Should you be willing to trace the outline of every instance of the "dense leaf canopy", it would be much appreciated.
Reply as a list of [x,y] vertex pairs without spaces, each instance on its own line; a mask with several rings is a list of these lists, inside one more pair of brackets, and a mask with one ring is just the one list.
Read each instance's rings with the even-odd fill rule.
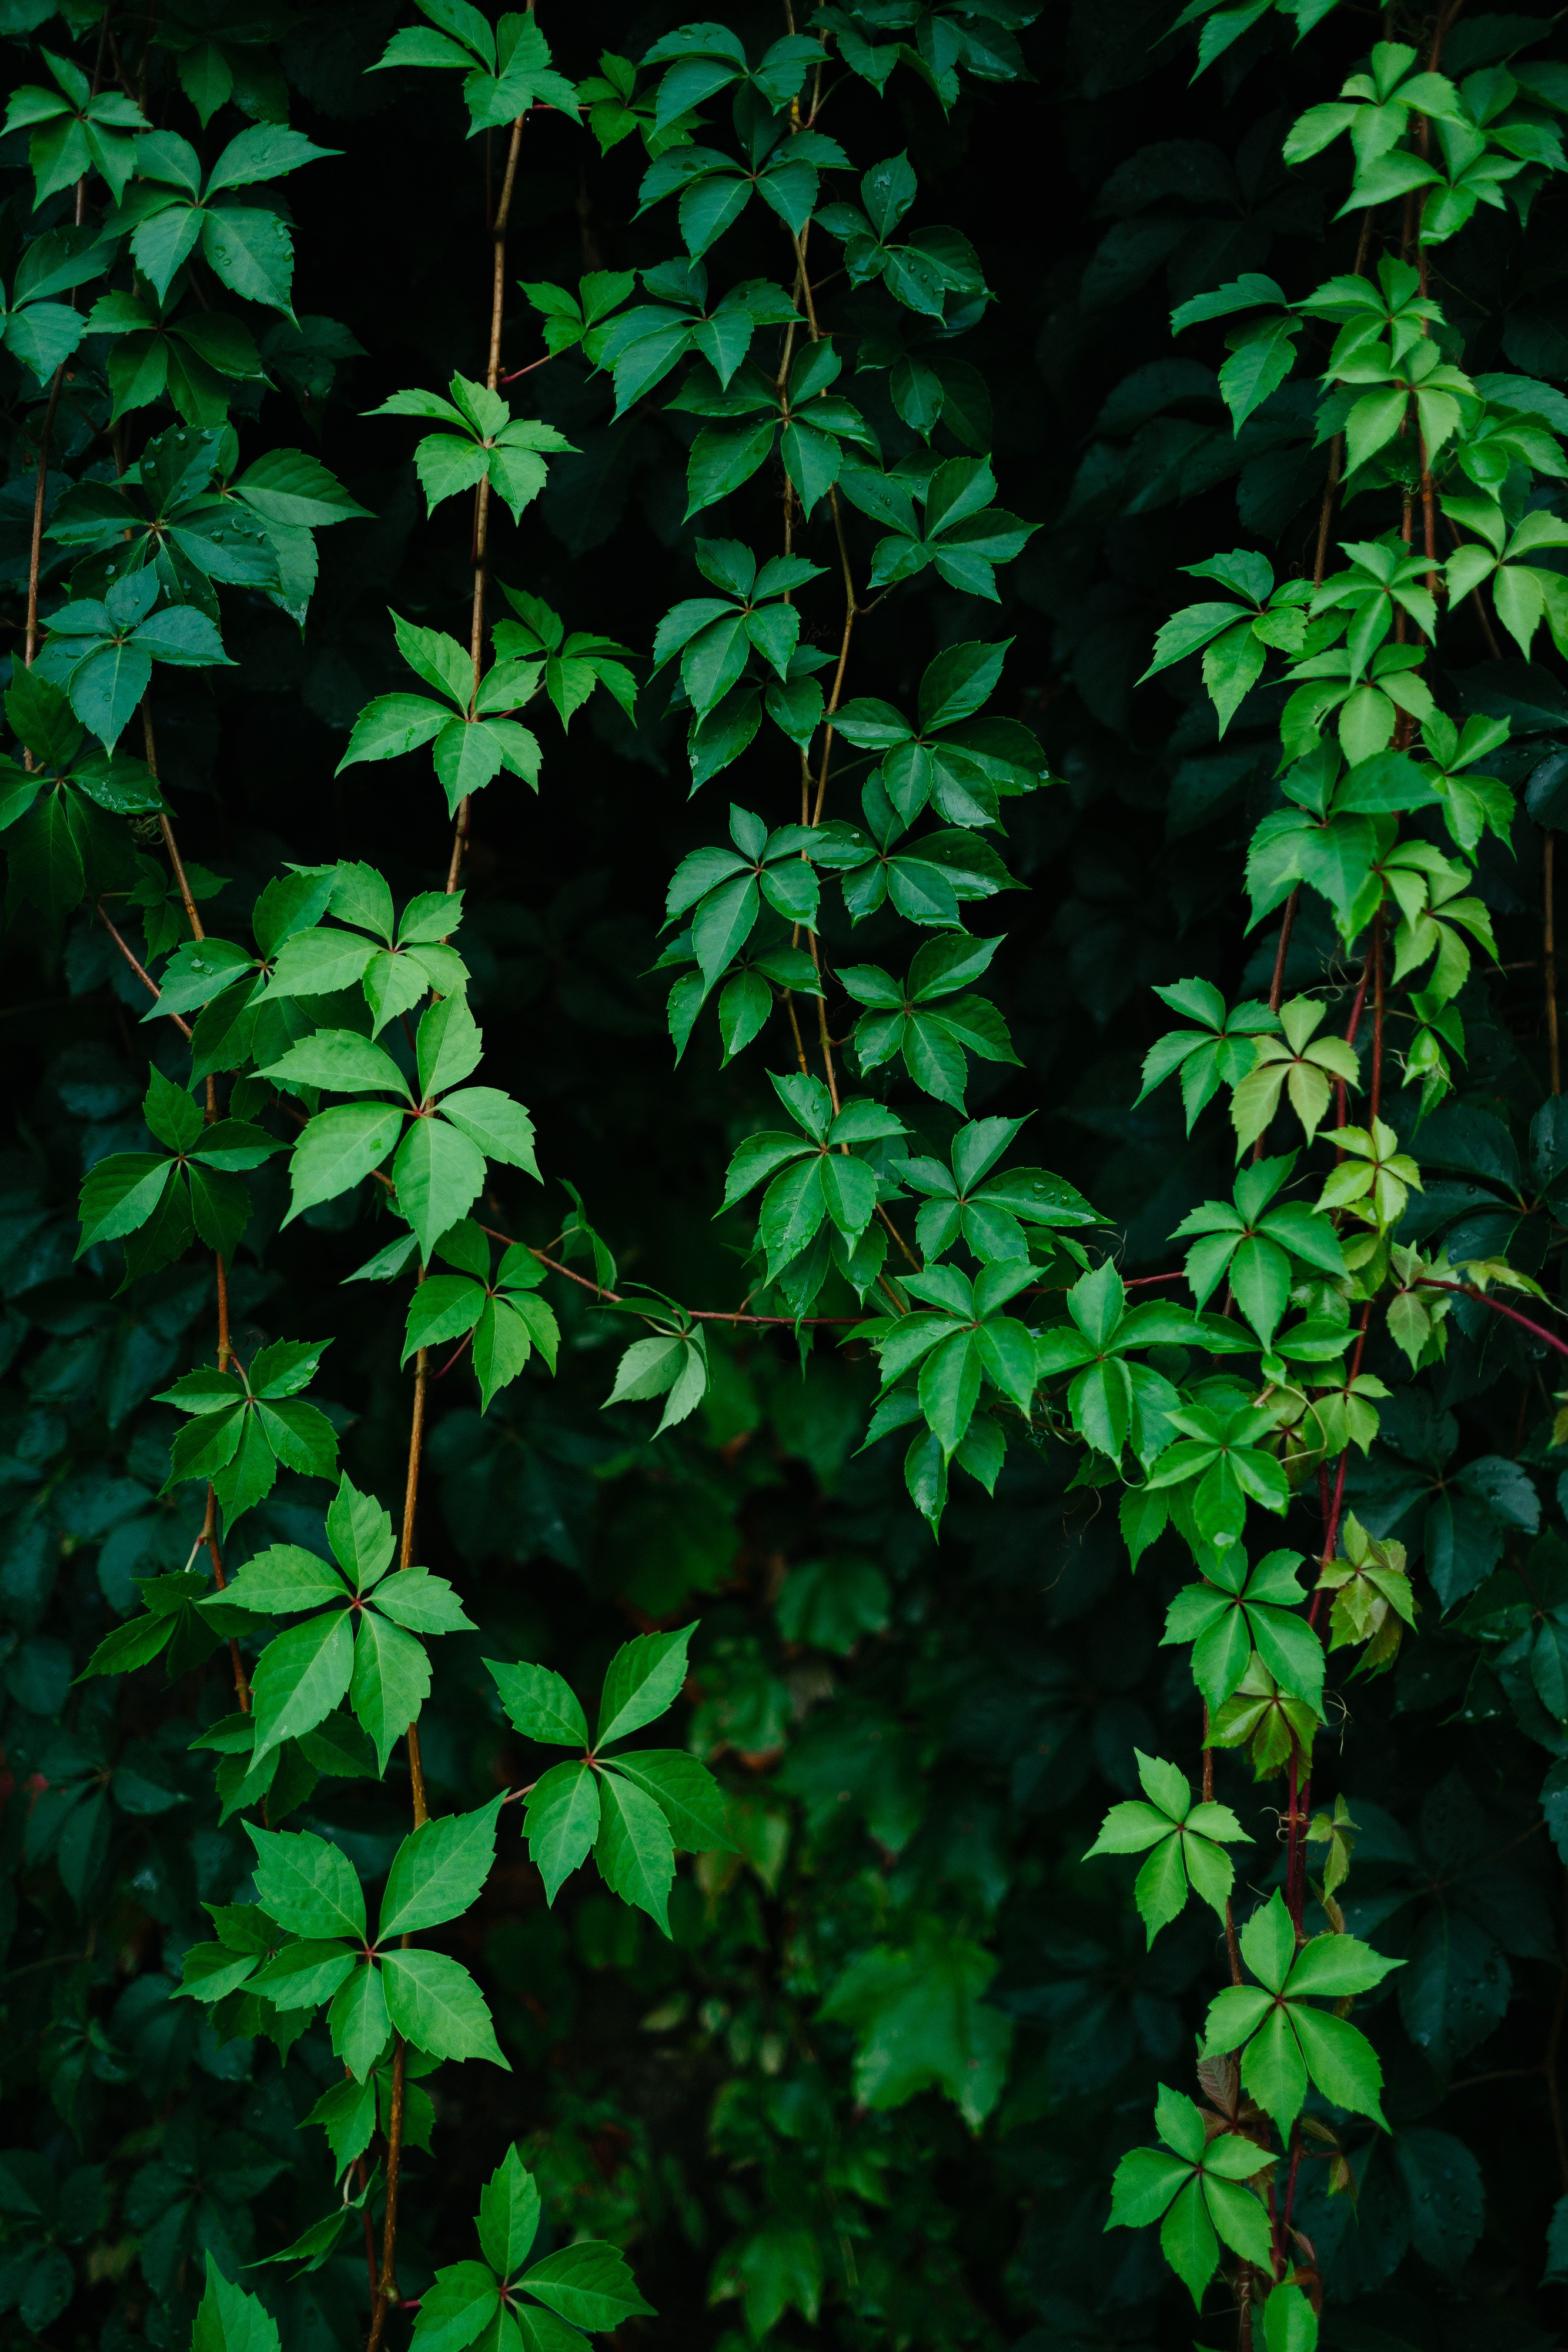
[[1568,2273],[1562,2033],[1568,1815],[1568,1131],[1559,1039],[1553,843],[1568,810],[1568,51],[1544,7],[1356,10],[1331,0],[865,0],[728,10],[205,1],[4,0],[1,278],[5,1112],[0,1175],[0,2324],[59,2352],[583,2352],[582,2335],[725,2352],[1550,2352]]

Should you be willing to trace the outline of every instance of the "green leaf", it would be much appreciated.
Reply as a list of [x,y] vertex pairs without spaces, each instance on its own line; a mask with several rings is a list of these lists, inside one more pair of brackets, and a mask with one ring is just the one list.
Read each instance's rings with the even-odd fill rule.
[[498,1796],[479,1811],[427,1821],[404,1840],[393,1860],[382,1899],[378,1939],[417,1932],[458,1916],[476,1901],[494,1863],[497,1822],[504,1797]]
[[1319,2332],[1317,2316],[1306,2294],[1299,2286],[1287,2283],[1273,2286],[1263,2307],[1263,2343],[1266,2352],[1316,2352]]
[[344,1105],[319,1114],[309,1121],[294,1150],[290,1162],[291,1202],[286,1223],[290,1223],[307,1209],[336,1197],[360,1182],[384,1160],[402,1132],[405,1114],[394,1105],[371,1102]]
[[280,2352],[277,2326],[259,2300],[225,2279],[209,2250],[205,2254],[205,2289],[195,2316],[192,2338],[192,2352]]
[[360,1492],[344,1474],[327,1516],[327,1533],[335,1557],[349,1578],[361,1589],[373,1583],[385,1572],[393,1556],[394,1543],[390,1515],[372,1496]]
[[612,1660],[603,1686],[595,1746],[598,1750],[655,1720],[672,1706],[686,1677],[688,1646],[696,1621],[675,1632],[645,1633],[622,1646]]
[[1166,2213],[1160,2228],[1160,2249],[1192,2296],[1195,2308],[1201,2309],[1204,2291],[1218,2263],[1218,2244],[1198,2180],[1194,2177],[1180,2189]]
[[353,1712],[376,1748],[379,1772],[384,1775],[392,1747],[416,1718],[430,1690],[430,1664],[423,1643],[373,1609],[362,1611],[356,1636],[349,1696]]
[[482,1411],[486,1411],[495,1395],[519,1374],[528,1359],[537,1339],[552,1370],[559,1335],[552,1311],[543,1300],[528,1297],[514,1304],[503,1299],[488,1299],[475,1329],[473,1347],[474,1369],[480,1384]]
[[261,1993],[279,2009],[314,2008],[335,1994],[355,1966],[356,1955],[351,1947],[336,1940],[308,1939],[285,1946],[251,1980],[251,1990]]
[[1128,2151],[1119,2161],[1113,2183],[1111,2220],[1106,2226],[1144,2227],[1165,2213],[1177,2189],[1191,2178],[1190,2164],[1163,2149],[1138,2148]]
[[487,1658],[484,1663],[497,1685],[507,1717],[521,1736],[545,1743],[587,1749],[590,1744],[588,1720],[577,1697],[561,1676],[539,1665],[525,1663],[511,1666]]
[[327,2014],[332,2048],[356,2080],[366,2080],[386,2045],[391,2023],[382,1967],[361,1960],[335,1995]]
[[469,2261],[452,2265],[437,2272],[434,2282],[422,2297],[412,2340],[420,2352],[463,2352],[495,2317],[499,2303],[498,2279],[484,2264]]
[[875,2111],[896,2107],[927,2088],[938,2088],[955,2102],[972,2130],[977,2131],[1000,2097],[1013,2033],[1009,2018],[982,2000],[998,1964],[977,1945],[934,1925],[914,1944],[878,1946],[852,1961],[822,2005],[821,2015],[855,2029],[854,2084],[857,2097]]
[[1354,2025],[1332,2014],[1292,2002],[1291,2013],[1312,2080],[1332,2104],[1368,2116],[1385,2128],[1379,2100],[1383,2085],[1382,2069],[1370,2042]]
[[539,2189],[514,2146],[507,2148],[506,2157],[481,2191],[477,2226],[482,2251],[499,2278],[509,2279],[525,2262],[537,2236],[540,2214]]
[[355,1649],[347,1606],[323,1612],[276,1636],[263,1652],[253,1676],[256,1733],[255,1761],[259,1762],[270,1748],[313,1727],[333,1711],[349,1691]]
[[83,1680],[103,1675],[129,1673],[152,1661],[170,1642],[177,1621],[174,1616],[146,1613],[113,1629],[95,1648],[78,1679]]
[[392,1170],[399,1204],[419,1240],[422,1255],[426,1261],[442,1234],[465,1215],[484,1187],[486,1155],[457,1126],[435,1116],[423,1116],[413,1120],[397,1150]]
[[487,1087],[463,1088],[442,1098],[440,1114],[491,1160],[520,1169],[538,1179],[538,1171],[535,1155],[533,1122],[525,1109],[500,1090]]
[[735,1851],[727,1824],[727,1811],[724,1791],[706,1767],[683,1750],[642,1750],[617,1758],[606,1769],[610,1777],[619,1774],[652,1797],[664,1815],[677,1851]]
[[418,2049],[443,2059],[484,2058],[509,2072],[511,2067],[497,2043],[488,2009],[473,1978],[459,1963],[443,1954],[414,1948],[388,1950],[382,1956],[386,2004],[392,2026]]
[[1262,2024],[1247,2043],[1241,2061],[1241,2076],[1246,2088],[1283,2133],[1290,2130],[1301,2110],[1308,2085],[1308,2071],[1291,2017],[1283,2008],[1270,2008]]
[[637,1783],[608,1770],[599,1776],[601,1824],[593,1853],[601,1878],[625,1901],[647,1912],[668,1937],[667,1904],[674,1869],[672,1832],[660,1804]]
[[421,1634],[435,1634],[476,1629],[448,1581],[420,1567],[411,1567],[376,1586],[372,1607],[402,1626]]
[[563,1881],[585,1860],[598,1838],[601,1820],[600,1777],[587,1761],[565,1763],[550,1769],[538,1779],[525,1804],[525,1828],[530,1856],[544,1883],[548,1904],[551,1906]]
[[360,1943],[366,1932],[366,1911],[359,1879],[342,1849],[309,1832],[271,1832],[246,1822],[246,1828],[256,1853],[256,1879],[257,1896],[269,1916],[295,1934],[314,1937],[344,1937]]
[[83,1181],[79,1204],[82,1234],[77,1255],[99,1242],[136,1233],[152,1217],[176,1173],[176,1163],[162,1156],[146,1154],[115,1154],[99,1161]]
[[369,2147],[376,2124],[375,2084],[370,2078],[361,2084],[351,2078],[334,2084],[319,2099],[305,2120],[307,2124],[319,2124],[325,2133],[334,2158],[336,2178]]
[[399,1066],[384,1050],[351,1031],[323,1029],[290,1046],[277,1060],[264,1066],[259,1074],[290,1087],[312,1087],[326,1091],[354,1093],[377,1092],[399,1097],[407,1091]]
[[639,2294],[621,2251],[613,2246],[589,2239],[558,2250],[523,2274],[519,2284],[525,2292],[575,2326],[593,2333],[616,2328],[623,2320],[639,2315],[657,2315]]

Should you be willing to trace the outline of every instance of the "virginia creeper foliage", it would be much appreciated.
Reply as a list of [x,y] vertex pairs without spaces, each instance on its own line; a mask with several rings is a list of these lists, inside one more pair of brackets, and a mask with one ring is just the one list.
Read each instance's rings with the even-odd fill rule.
[[1553,18],[1470,5],[852,0],[686,21],[674,10],[5,0],[5,987],[14,1075],[0,1181],[0,2309],[26,2341],[120,2352],[583,2352],[583,2337],[735,2352],[1099,2346],[1548,2352],[1568,2276],[1568,1304],[1554,839],[1568,805],[1568,68]]

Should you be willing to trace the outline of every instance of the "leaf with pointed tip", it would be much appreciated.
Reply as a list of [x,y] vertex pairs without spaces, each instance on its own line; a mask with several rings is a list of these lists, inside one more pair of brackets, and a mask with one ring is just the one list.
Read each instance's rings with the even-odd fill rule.
[[357,2081],[365,2081],[385,2047],[391,2027],[382,1969],[373,1962],[361,1962],[333,1997],[328,2016],[332,2048]]
[[611,1661],[602,1691],[595,1748],[626,1737],[664,1714],[681,1691],[687,1670],[686,1653],[696,1621],[676,1631],[644,1634],[623,1645]]
[[256,1727],[255,1761],[258,1763],[271,1748],[314,1727],[337,1707],[349,1690],[354,1649],[349,1609],[325,1610],[276,1636],[263,1651],[253,1677]]
[[610,2331],[630,2316],[656,2315],[639,2294],[620,2249],[601,2242],[581,2241],[554,2252],[523,2275],[521,2288],[573,2326],[593,2332]]
[[530,1856],[544,1883],[548,1904],[552,1904],[562,1882],[587,1858],[599,1833],[601,1820],[599,1777],[585,1759],[559,1765],[539,1777],[525,1804],[525,1828]]
[[433,2284],[424,2290],[415,2319],[413,2338],[413,2352],[463,2352],[497,2319],[500,2298],[498,2280],[486,2265],[467,2260],[437,2271]]
[[726,1793],[707,1768],[685,1751],[643,1749],[616,1758],[606,1772],[622,1775],[651,1797],[661,1809],[677,1850],[693,1852],[735,1851],[728,1829]]
[[257,1895],[267,1915],[294,1934],[316,1937],[345,1937],[360,1942],[365,1935],[366,1916],[362,1888],[350,1863],[340,1848],[310,1832],[272,1832],[248,1822],[245,1825],[256,1853],[256,1881]]
[[349,1697],[353,1712],[376,1748],[379,1769],[384,1775],[392,1748],[416,1718],[430,1691],[430,1661],[422,1643],[375,1610],[362,1611],[356,1637]]
[[497,1822],[504,1797],[498,1796],[478,1811],[426,1821],[406,1838],[393,1859],[383,1896],[377,1940],[423,1930],[457,1917],[476,1901],[494,1863]]
[[601,1825],[593,1853],[603,1882],[627,1903],[645,1911],[668,1937],[667,1902],[675,1870],[671,1829],[656,1800],[637,1783],[608,1770],[599,1776]]
[[393,2027],[417,2048],[441,2059],[485,2058],[508,2072],[512,2070],[496,2042],[490,2013],[477,1985],[465,1969],[444,1954],[416,1948],[389,1950],[382,1957],[386,2005]]
[[526,1662],[514,1665],[486,1659],[485,1665],[495,1681],[508,1718],[523,1737],[545,1743],[588,1749],[590,1729],[580,1703],[562,1677],[539,1665]]
[[509,2279],[525,2262],[537,2236],[540,2213],[538,2188],[513,2146],[481,2192],[477,2226],[482,2249],[498,2277]]

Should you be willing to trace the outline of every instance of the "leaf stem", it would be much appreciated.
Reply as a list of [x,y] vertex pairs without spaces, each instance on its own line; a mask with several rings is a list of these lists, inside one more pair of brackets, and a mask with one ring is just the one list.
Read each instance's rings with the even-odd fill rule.
[[31,668],[37,646],[41,564],[41,550],[47,488],[48,452],[57,407],[63,388],[65,369],[64,362],[55,371],[39,439],[30,550],[25,661],[27,667]]

